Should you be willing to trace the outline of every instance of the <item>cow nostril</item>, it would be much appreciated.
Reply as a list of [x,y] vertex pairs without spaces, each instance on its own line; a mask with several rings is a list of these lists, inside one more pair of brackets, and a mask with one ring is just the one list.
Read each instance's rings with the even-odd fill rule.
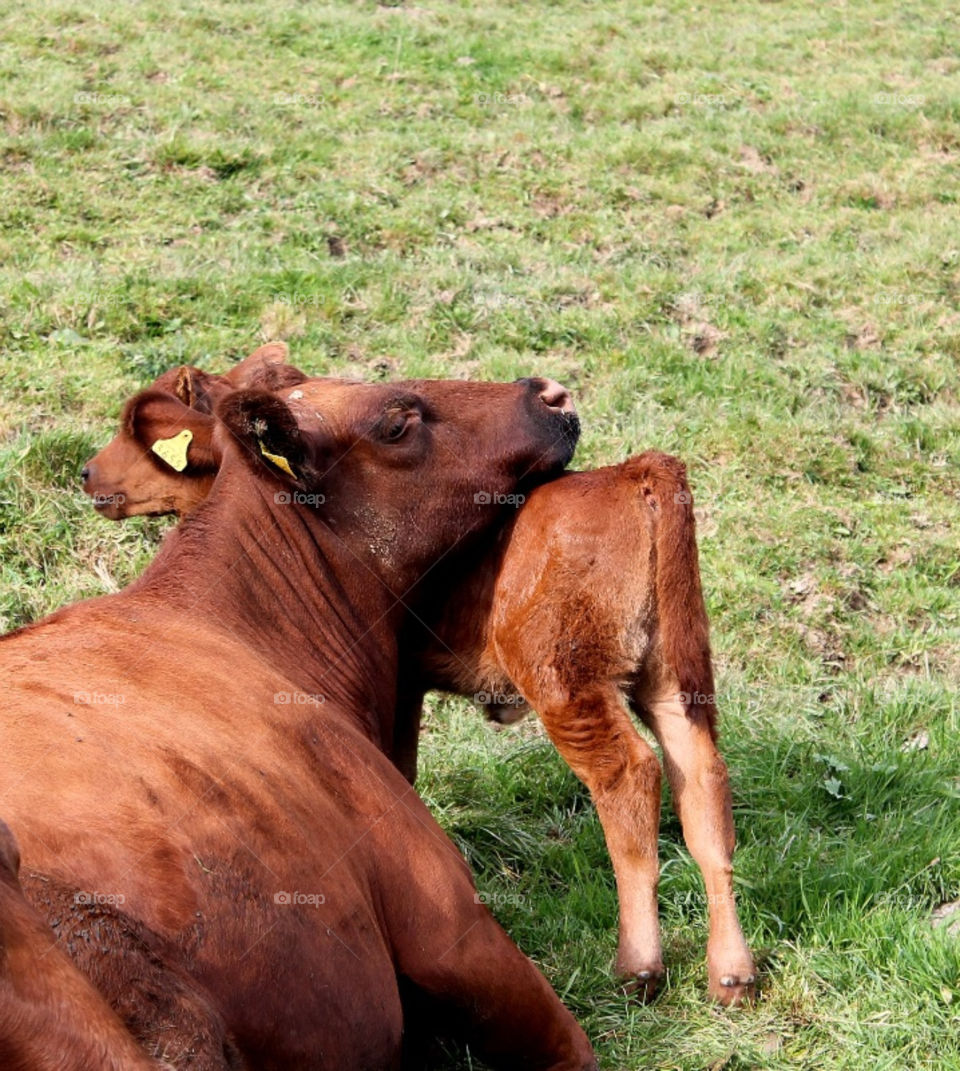
[[549,379],[541,381],[542,385],[539,395],[540,399],[549,407],[564,412],[574,412],[574,405],[569,391],[557,382]]
[[514,381],[518,384],[522,385],[535,392],[544,404],[551,408],[567,413],[575,413],[575,408],[569,391],[554,380],[542,377],[525,377]]
[[81,481],[86,484],[89,481],[91,473],[89,466],[84,466],[81,472]]

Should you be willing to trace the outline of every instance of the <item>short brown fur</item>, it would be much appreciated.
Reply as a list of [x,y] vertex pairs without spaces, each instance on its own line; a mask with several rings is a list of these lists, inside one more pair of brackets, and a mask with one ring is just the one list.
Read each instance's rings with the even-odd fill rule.
[[[650,450],[619,465],[564,476],[536,489],[492,550],[469,571],[438,570],[423,596],[424,610],[407,621],[401,642],[409,657],[402,660],[392,758],[411,782],[415,777],[421,706],[426,690],[437,688],[468,696],[507,696],[507,703],[487,702],[488,713],[497,720],[512,721],[528,704],[539,713],[559,751],[594,795],[618,879],[621,904],[621,937],[617,968],[647,997],[654,993],[663,972],[658,925],[656,839],[660,800],[660,765],[626,713],[625,702],[656,734],[687,843],[704,876],[710,925],[708,956],[710,994],[722,1003],[738,1003],[754,994],[754,965],[739,925],[732,882],[733,820],[727,769],[716,747],[716,708],[707,616],[701,589],[692,496],[681,460]],[[329,380],[303,380],[296,395],[319,404],[331,387]],[[188,472],[167,482],[182,485],[184,500],[192,491]]]
[[[214,447],[221,464],[209,496],[168,538],[144,576],[120,593],[73,605],[0,640],[0,667],[5,685],[0,731],[0,806],[21,844],[27,900],[61,935],[63,948],[144,1045],[157,1043],[192,1071],[397,1068],[401,1063],[405,1022],[402,989],[413,989],[432,1009],[435,1030],[456,1020],[482,1057],[497,1068],[587,1071],[596,1067],[588,1040],[538,971],[511,942],[479,899],[464,861],[381,749],[391,736],[399,657],[395,637],[404,611],[400,599],[437,560],[469,546],[498,519],[473,498],[478,486],[506,494],[530,471],[548,474],[568,463],[576,436],[575,422],[546,400],[544,386],[420,382],[398,386],[341,385],[318,417],[257,389],[231,393],[218,402]],[[68,1047],[62,1066],[73,1068],[83,1056]],[[169,1021],[184,1022],[182,1037],[170,1036]],[[151,1019],[150,990],[164,996]],[[437,492],[426,504],[418,492],[425,483]]]

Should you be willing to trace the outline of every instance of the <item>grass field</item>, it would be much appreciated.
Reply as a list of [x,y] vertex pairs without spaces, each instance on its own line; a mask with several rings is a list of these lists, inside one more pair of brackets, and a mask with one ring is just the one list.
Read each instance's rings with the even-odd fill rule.
[[[93,515],[77,481],[82,462],[111,436],[122,401],[166,367],[186,361],[217,371],[267,338],[288,338],[295,363],[313,373],[494,378],[549,374],[574,389],[585,425],[579,465],[613,462],[650,445],[682,455],[690,465],[722,703],[722,746],[734,781],[740,914],[763,971],[755,1007],[723,1012],[705,1003],[704,895],[668,803],[663,812],[661,901],[669,982],[654,1005],[637,1007],[612,982],[617,902],[601,831],[588,798],[534,721],[499,733],[464,702],[440,698],[430,706],[419,787],[472,864],[500,919],[581,1019],[607,1068],[960,1068],[960,931],[931,924],[935,908],[960,900],[960,407],[960,16],[935,2],[556,3],[194,3],[28,0],[0,18],[0,285],[0,624],[9,629],[69,601],[124,585],[149,561],[167,522],[109,523]],[[478,1066],[460,1051],[445,1066]]]

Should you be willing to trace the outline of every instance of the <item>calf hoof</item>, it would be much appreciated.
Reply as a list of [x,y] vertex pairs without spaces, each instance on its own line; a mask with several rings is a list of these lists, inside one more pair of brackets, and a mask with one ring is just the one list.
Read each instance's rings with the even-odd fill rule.
[[621,985],[624,992],[644,1004],[651,1002],[656,996],[665,972],[662,967],[634,971],[629,975],[621,973]]
[[730,972],[711,976],[709,988],[709,994],[712,999],[725,1006],[737,1006],[752,1003],[755,997],[755,974],[752,968],[748,971]]

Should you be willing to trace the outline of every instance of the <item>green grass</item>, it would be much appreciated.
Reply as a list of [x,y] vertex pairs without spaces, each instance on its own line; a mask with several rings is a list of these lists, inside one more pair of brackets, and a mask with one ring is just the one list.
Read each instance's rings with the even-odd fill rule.
[[216,371],[266,338],[288,337],[296,363],[314,373],[488,377],[549,374],[575,388],[585,427],[578,463],[599,465],[651,445],[683,455],[693,478],[722,704],[722,747],[732,771],[739,843],[737,869],[744,926],[764,965],[756,1007],[729,1013],[706,1005],[702,889],[669,807],[663,812],[661,892],[669,984],[655,1005],[635,1007],[611,983],[617,913],[612,875],[591,803],[534,723],[499,733],[459,700],[431,704],[420,788],[471,861],[499,916],[584,1022],[607,1068],[960,1068],[960,939],[929,923],[936,905],[960,898],[960,551],[960,449],[959,16],[933,2],[641,4],[623,3],[252,4],[238,0],[183,5],[29,2],[0,19],[0,342],[0,622],[9,629],[67,602],[130,581],[149,561],[165,522],[110,525],[91,514],[76,481],[83,459],[110,436],[123,399],[168,366],[187,360]]

